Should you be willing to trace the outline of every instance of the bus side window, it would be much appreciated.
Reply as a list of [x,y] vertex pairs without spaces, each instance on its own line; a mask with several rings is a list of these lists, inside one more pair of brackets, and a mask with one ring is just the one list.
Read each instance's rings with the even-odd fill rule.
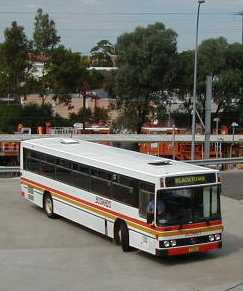
[[91,168],[90,183],[90,190],[93,192],[106,197],[111,197],[111,175],[110,173],[99,169],[93,168]]
[[111,177],[112,179],[111,190],[112,194],[112,198],[117,201],[133,207],[138,208],[138,182],[136,179],[113,173]]
[[147,218],[147,208],[150,200],[155,198],[154,197],[155,189],[155,185],[151,183],[141,181],[140,183],[139,190],[139,215],[142,217]]
[[144,218],[147,218],[147,210],[149,202],[153,199],[154,195],[153,193],[147,191],[140,188],[139,195],[139,215]]

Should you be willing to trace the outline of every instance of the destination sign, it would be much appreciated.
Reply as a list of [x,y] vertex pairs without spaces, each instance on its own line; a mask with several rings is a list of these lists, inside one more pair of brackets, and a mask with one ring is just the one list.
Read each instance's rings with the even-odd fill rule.
[[180,176],[174,177],[170,177],[166,178],[166,187],[173,187],[182,186],[193,185],[204,184],[215,183],[216,181],[216,176],[214,173],[210,173],[212,174],[196,175]]

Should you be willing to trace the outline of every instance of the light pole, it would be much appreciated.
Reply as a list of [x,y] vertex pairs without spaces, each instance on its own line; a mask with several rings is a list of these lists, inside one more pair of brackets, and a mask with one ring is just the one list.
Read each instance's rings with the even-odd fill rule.
[[194,66],[194,77],[193,96],[193,102],[192,121],[192,137],[191,156],[191,160],[194,160],[195,158],[195,143],[196,123],[196,109],[197,89],[197,77],[198,57],[198,38],[199,22],[200,10],[201,4],[205,3],[205,0],[198,0],[198,7],[196,25],[196,34],[195,47]]
[[231,124],[232,130],[233,131],[232,134],[233,134],[232,143],[234,144],[235,130],[239,125],[238,123],[234,122]]
[[[218,135],[219,133],[219,124],[220,118],[217,117],[212,120],[215,122],[216,122],[216,127],[215,134]],[[217,141],[216,144],[216,160],[218,157],[219,148],[220,146],[218,142]]]
[[212,120],[215,122],[216,122],[216,130],[215,134],[218,135],[219,133],[219,124],[220,118],[217,117]]
[[236,128],[240,125],[238,123],[234,122],[231,124],[232,130],[232,136],[233,134],[232,139],[232,143],[230,147],[230,158],[232,158],[232,154],[233,148],[235,141],[235,132]]
[[242,47],[243,45],[243,11],[239,12],[235,14],[238,15],[242,17]]

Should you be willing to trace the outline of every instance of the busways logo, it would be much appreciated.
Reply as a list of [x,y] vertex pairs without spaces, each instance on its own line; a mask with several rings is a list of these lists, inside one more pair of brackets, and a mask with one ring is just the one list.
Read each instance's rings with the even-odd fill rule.
[[101,206],[108,207],[106,208],[111,208],[111,201],[108,200],[103,198],[99,197],[96,196],[96,200],[95,203]]

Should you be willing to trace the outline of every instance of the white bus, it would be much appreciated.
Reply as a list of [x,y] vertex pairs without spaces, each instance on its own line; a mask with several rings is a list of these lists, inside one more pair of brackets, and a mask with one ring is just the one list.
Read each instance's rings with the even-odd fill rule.
[[222,248],[222,234],[223,228],[220,207],[220,183],[217,171],[177,161],[170,160],[104,145],[72,139],[50,138],[42,138],[22,142],[21,149],[21,169],[22,173],[21,182],[22,194],[26,199],[43,208],[49,217],[62,216],[66,218],[105,235],[111,238],[122,247],[123,251],[127,251],[132,247],[156,255],[178,255],[196,252],[205,252]]

